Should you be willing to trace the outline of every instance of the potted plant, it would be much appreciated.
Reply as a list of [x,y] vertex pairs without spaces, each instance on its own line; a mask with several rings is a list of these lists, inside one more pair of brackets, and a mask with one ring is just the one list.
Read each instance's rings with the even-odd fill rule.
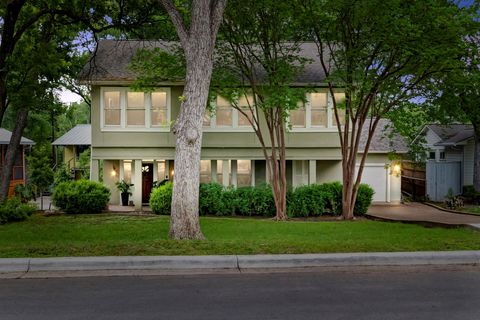
[[132,195],[131,188],[132,185],[133,187],[133,184],[128,183],[124,180],[120,180],[122,181],[116,182],[116,185],[117,189],[121,192],[122,206],[128,206],[129,198],[130,195]]

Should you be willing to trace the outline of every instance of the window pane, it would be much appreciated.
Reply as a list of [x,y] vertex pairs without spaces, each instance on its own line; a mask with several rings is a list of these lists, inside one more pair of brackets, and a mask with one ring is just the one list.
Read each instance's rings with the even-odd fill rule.
[[253,120],[253,116],[251,111],[249,107],[241,107],[242,111],[248,115],[246,116],[238,110],[238,125],[241,126],[251,126],[251,124],[249,120],[247,119]]
[[312,109],[317,108],[323,108],[327,107],[327,94],[325,93],[311,93],[310,101]]
[[127,125],[145,125],[145,115],[144,96],[144,92],[127,92]]
[[345,101],[345,93],[334,93],[334,98],[335,96],[336,103],[341,103]]
[[224,98],[220,96],[218,96],[216,102],[216,106],[219,107],[219,106],[222,107],[230,107],[231,105],[229,101]]
[[299,107],[299,108],[290,112],[290,121],[293,127],[305,127],[306,123],[305,118],[305,107]]
[[237,180],[238,186],[250,186],[251,184],[251,161],[249,160],[238,160],[237,163]]
[[120,111],[121,113],[120,106],[120,91],[113,91],[109,92],[104,92],[104,125],[120,125]]
[[207,110],[206,109],[203,117],[203,126],[206,127],[210,127],[211,125],[211,115],[209,111]]
[[131,162],[125,162],[123,163],[124,169],[124,179],[127,183],[131,183]]
[[164,126],[168,124],[167,113],[166,96],[166,92],[153,92],[151,95],[152,99],[151,114],[151,124],[155,126]]
[[201,160],[200,167],[200,183],[207,183],[211,182],[211,161],[209,160]]
[[[337,109],[338,117],[339,117],[340,125],[345,125],[345,110],[343,109]],[[336,121],[334,114],[333,115],[333,126],[337,126]]]
[[127,125],[144,125],[145,121],[145,110],[127,110]]
[[232,107],[230,106],[225,107],[223,106],[217,106],[217,110],[216,119],[217,126],[227,126],[231,127],[232,125]]
[[314,126],[319,126],[326,127],[327,125],[327,109],[325,108],[313,109],[312,107],[311,114],[311,125]]
[[157,164],[157,177],[158,181],[163,181],[166,177],[167,174],[166,170],[166,166],[165,161],[158,161]]
[[120,110],[113,110],[105,109],[105,125],[120,125]]

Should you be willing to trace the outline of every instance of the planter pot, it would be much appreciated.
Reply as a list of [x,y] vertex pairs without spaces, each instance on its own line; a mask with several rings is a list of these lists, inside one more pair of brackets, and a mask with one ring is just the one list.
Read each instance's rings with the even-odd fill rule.
[[121,193],[122,206],[128,206],[129,198],[129,193]]

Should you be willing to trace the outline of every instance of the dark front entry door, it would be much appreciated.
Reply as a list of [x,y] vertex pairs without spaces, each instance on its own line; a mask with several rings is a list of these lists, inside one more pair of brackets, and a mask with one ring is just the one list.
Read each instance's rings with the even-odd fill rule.
[[148,203],[150,198],[150,194],[152,189],[153,183],[153,164],[142,164],[142,203]]

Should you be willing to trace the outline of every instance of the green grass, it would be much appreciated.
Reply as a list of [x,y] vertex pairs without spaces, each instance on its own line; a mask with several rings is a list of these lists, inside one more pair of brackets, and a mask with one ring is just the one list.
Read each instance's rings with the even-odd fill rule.
[[167,239],[169,217],[103,215],[54,216],[48,217],[35,215],[25,222],[13,223],[0,226],[0,257],[92,256],[111,255],[192,255],[225,254],[304,253],[345,252],[413,251],[432,250],[480,250],[480,232],[463,228],[446,229],[440,228],[428,228],[411,224],[381,222],[365,220],[350,222],[301,222],[297,221],[277,222],[269,220],[222,218],[201,218],[201,225],[207,241],[175,241]]
[[478,206],[474,207],[465,207],[464,206],[463,211],[465,211],[472,214],[480,215],[480,207]]

